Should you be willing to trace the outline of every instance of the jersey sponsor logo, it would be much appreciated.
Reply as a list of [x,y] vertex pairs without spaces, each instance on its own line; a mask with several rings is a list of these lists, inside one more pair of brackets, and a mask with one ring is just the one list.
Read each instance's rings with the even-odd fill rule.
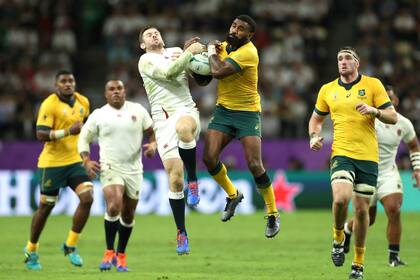
[[331,169],[333,169],[337,167],[338,165],[338,161],[336,160],[334,160],[331,165]]
[[346,94],[346,98],[349,98],[351,96],[351,92],[349,92]]
[[132,115],[131,118],[133,122],[136,122],[137,121],[137,117],[134,115]]
[[366,92],[365,93],[365,89],[362,89],[358,91],[358,95],[361,96],[365,96]]
[[47,115],[44,115],[43,118],[45,121],[47,119]]

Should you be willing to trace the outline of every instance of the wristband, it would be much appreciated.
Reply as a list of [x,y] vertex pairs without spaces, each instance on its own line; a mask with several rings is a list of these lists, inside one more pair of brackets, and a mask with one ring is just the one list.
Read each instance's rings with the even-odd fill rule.
[[413,152],[415,153],[411,153],[410,156],[411,163],[413,170],[420,170],[420,152]]
[[58,140],[63,138],[69,135],[70,133],[71,132],[67,129],[62,129],[60,130],[51,130],[49,134],[49,135],[50,140]]
[[210,57],[212,55],[218,54],[216,53],[216,49],[215,45],[208,45],[207,52],[208,50],[208,56]]

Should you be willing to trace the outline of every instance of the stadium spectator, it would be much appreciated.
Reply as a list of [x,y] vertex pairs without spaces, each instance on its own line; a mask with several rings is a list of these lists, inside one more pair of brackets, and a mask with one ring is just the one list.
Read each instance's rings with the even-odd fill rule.
[[58,71],[55,83],[56,91],[47,97],[42,103],[38,116],[36,133],[39,140],[45,143],[44,148],[39,157],[38,164],[38,170],[40,181],[40,204],[32,219],[30,234],[30,238],[25,249],[26,265],[29,270],[41,270],[38,252],[38,242],[42,231],[59,195],[60,189],[69,186],[75,193],[80,201],[73,217],[73,224],[66,241],[62,245],[63,252],[74,266],[82,266],[83,262],[77,250],[77,245],[82,231],[88,219],[90,210],[93,200],[93,185],[83,165],[77,149],[78,136],[83,123],[89,114],[89,100],[75,90],[76,83],[73,74],[67,71]]
[[345,260],[344,249],[345,236],[344,231],[344,224],[347,217],[347,211],[348,205],[351,199],[354,209],[354,229],[355,235],[354,256],[349,279],[363,279],[363,270],[366,238],[369,221],[368,216],[369,200],[374,193],[377,185],[378,161],[378,155],[377,140],[374,128],[374,122],[376,118],[384,123],[393,124],[397,123],[397,115],[382,84],[378,79],[359,74],[360,57],[356,50],[350,47],[341,48],[337,55],[339,78],[329,83],[323,85],[319,91],[314,111],[309,122],[310,148],[315,151],[319,151],[323,145],[323,139],[320,135],[325,118],[330,112],[334,128],[334,138],[331,159],[331,183],[333,198],[333,205],[332,210],[334,218],[333,229],[333,248],[330,256],[335,266],[342,266]]
[[249,15],[240,15],[235,18],[230,27],[226,41],[222,43],[216,40],[211,41],[208,46],[209,59],[212,76],[218,80],[217,97],[217,103],[206,133],[203,160],[209,173],[223,189],[227,195],[225,208],[220,219],[225,222],[234,217],[235,209],[245,196],[235,187],[228,176],[226,167],[220,160],[220,155],[224,148],[235,138],[239,139],[243,147],[249,170],[252,174],[257,187],[265,202],[267,214],[267,223],[265,234],[266,238],[273,238],[280,231],[280,218],[276,205],[272,184],[263,165],[261,151],[261,103],[257,87],[258,81],[258,51],[251,41],[256,29],[256,23]]
[[[101,271],[110,270],[114,263],[118,272],[128,271],[125,252],[134,224],[134,217],[137,204],[140,196],[143,179],[143,169],[141,158],[143,131],[149,136],[149,143],[145,144],[144,156],[152,157],[156,150],[156,143],[153,128],[153,122],[148,113],[141,105],[126,100],[124,84],[119,80],[109,80],[105,86],[105,96],[108,104],[92,112],[81,131],[78,144],[78,150],[83,160],[84,165],[89,175],[94,178],[100,170],[100,178],[107,207],[105,214],[104,223],[106,243],[106,248],[102,262],[99,267]],[[90,149],[89,144],[97,138],[100,149],[99,163],[90,159]],[[117,233],[119,237],[116,252],[114,248],[114,244]]]

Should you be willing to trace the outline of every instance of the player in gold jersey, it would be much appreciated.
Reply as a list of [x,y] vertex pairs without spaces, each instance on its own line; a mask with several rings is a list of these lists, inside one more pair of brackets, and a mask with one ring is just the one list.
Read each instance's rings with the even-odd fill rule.
[[42,102],[38,115],[36,135],[39,141],[46,142],[38,161],[38,170],[41,194],[39,207],[33,216],[30,233],[30,238],[25,248],[26,264],[27,268],[33,270],[41,269],[38,252],[38,240],[49,216],[58,198],[60,188],[68,186],[78,195],[80,202],[74,214],[72,227],[68,234],[67,240],[62,244],[62,249],[73,265],[82,266],[83,262],[76,248],[80,234],[87,221],[93,200],[93,186],[87,173],[82,165],[82,161],[77,149],[78,136],[83,122],[89,114],[89,103],[88,99],[75,91],[75,80],[73,74],[67,71],[59,71],[56,76],[55,86],[57,91],[53,93]]
[[310,148],[315,151],[321,150],[323,143],[323,139],[320,135],[325,116],[330,113],[334,128],[331,162],[331,180],[333,199],[332,209],[334,218],[333,233],[333,248],[331,254],[332,260],[335,266],[342,266],[344,262],[344,244],[345,240],[344,225],[347,215],[348,203],[352,200],[354,211],[354,224],[353,228],[355,239],[353,263],[349,279],[363,279],[363,269],[365,250],[366,236],[369,223],[369,217],[368,213],[370,198],[374,193],[377,184],[378,164],[378,147],[375,130],[375,118],[385,123],[392,124],[397,123],[397,116],[383,85],[378,79],[359,74],[358,69],[360,60],[356,50],[350,47],[344,47],[337,54],[339,78],[322,86],[318,96],[314,111],[309,122]]
[[233,138],[238,138],[242,144],[249,169],[265,202],[267,210],[267,223],[265,234],[266,238],[272,238],[279,232],[280,220],[276,206],[273,188],[262,162],[261,149],[261,110],[260,97],[257,89],[258,77],[258,67],[259,59],[257,49],[250,40],[254,35],[256,27],[255,21],[247,15],[240,15],[235,18],[231,25],[226,42],[213,41],[208,44],[208,52],[212,76],[218,80],[217,99],[216,107],[209,125],[205,140],[204,153],[204,161],[209,172],[227,194],[226,205],[221,218],[223,222],[227,221],[235,214],[235,209],[244,197],[242,193],[236,189],[227,175],[227,170],[219,158],[222,151]]

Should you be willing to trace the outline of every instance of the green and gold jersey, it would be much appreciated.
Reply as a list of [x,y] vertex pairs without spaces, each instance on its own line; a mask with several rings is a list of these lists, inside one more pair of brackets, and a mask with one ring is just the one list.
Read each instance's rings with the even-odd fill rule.
[[370,77],[361,74],[352,84],[343,84],[339,78],[322,86],[319,92],[315,108],[315,112],[321,115],[326,115],[330,112],[334,128],[334,136],[332,148],[332,157],[339,155],[348,157],[359,160],[366,160],[378,162],[378,147],[375,129],[375,117],[371,116],[361,115],[356,109],[356,105],[362,102],[379,109],[383,109],[392,105],[384,87],[378,79]]
[[[57,130],[70,128],[75,122],[79,121],[83,122],[89,115],[89,103],[88,99],[79,93],[75,92],[74,95],[74,104],[69,104],[59,99],[57,94],[53,93],[42,102],[39,110],[37,122],[37,130],[48,129]],[[82,161],[78,151],[77,144],[79,135],[70,135],[58,140],[45,142],[43,150],[39,157],[38,164],[38,168],[57,167],[63,166]]]
[[234,51],[228,53],[226,49],[227,42],[223,42],[222,47],[222,51],[219,55],[220,59],[230,63],[239,71],[218,81],[218,90],[217,105],[220,105],[228,109],[235,110],[260,112],[261,110],[260,98],[257,87],[258,81],[258,67],[259,59],[257,50],[253,43],[249,42]]

